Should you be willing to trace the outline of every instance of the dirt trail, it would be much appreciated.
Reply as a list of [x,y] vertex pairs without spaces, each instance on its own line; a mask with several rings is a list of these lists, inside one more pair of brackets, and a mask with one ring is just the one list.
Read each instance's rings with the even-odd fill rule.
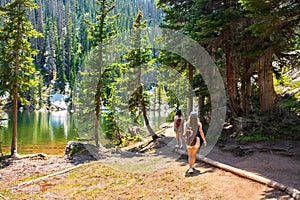
[[[24,198],[33,198],[31,194],[35,194],[34,198],[52,199],[85,199],[89,197],[93,199],[211,199],[293,199],[284,192],[271,188],[259,183],[243,178],[201,162],[196,163],[196,172],[191,176],[186,174],[187,167],[187,156],[179,155],[174,150],[175,142],[173,130],[169,126],[160,142],[152,143],[146,147],[133,152],[117,150],[103,155],[101,160],[85,165],[74,171],[59,175],[41,183],[36,183],[21,188],[17,186],[23,182],[75,166],[62,157],[50,157],[46,159],[26,159],[2,162],[0,170],[0,193],[13,199],[20,195]],[[237,149],[241,148],[241,144],[231,144],[227,146],[215,147],[207,157],[239,168],[244,169],[285,184],[298,188],[300,183],[299,160],[296,147],[290,147],[289,156],[273,154],[267,151],[261,153],[258,149],[254,144],[244,144],[242,149],[247,149],[246,153],[237,154]],[[114,182],[107,187],[94,185],[91,181],[95,179],[96,176],[98,182],[108,177],[107,182]],[[101,168],[100,166],[109,167],[97,175],[93,168]],[[76,184],[70,189],[66,189],[72,179],[76,179]],[[116,172],[119,176],[111,176],[110,169]],[[92,170],[94,174],[90,177],[86,171]],[[83,174],[79,178],[73,177],[75,173]],[[126,181],[120,182],[123,176]],[[94,186],[89,193],[92,184]]]
[[[283,184],[287,186],[293,187],[300,190],[300,146],[298,141],[263,141],[259,142],[245,142],[239,143],[233,142],[225,144],[217,144],[212,150],[206,157],[225,164],[248,171],[253,173],[273,180]],[[174,134],[171,128],[168,128],[165,133],[168,136],[172,137]],[[175,145],[175,139],[171,142]]]

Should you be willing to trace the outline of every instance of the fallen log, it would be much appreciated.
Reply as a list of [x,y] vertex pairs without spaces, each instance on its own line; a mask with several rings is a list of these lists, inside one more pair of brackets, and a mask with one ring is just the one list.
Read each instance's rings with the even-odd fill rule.
[[47,175],[33,180],[28,181],[18,184],[19,189],[21,187],[22,187],[34,184],[40,181],[48,179],[55,176],[63,174],[78,168],[86,164],[89,164],[87,163],[83,163],[85,164],[80,164],[70,168],[68,168],[64,170],[50,174],[51,175]]
[[[198,154],[196,156],[197,160],[201,161],[216,167],[240,176],[257,182],[264,184],[268,186],[285,192],[297,200],[299,200],[300,198],[300,191],[292,187],[289,187],[270,179],[260,176],[250,172],[227,165],[213,160],[202,156]],[[179,149],[178,148],[177,153],[185,155],[187,155],[187,151]]]
[[4,199],[2,200],[6,200],[8,199],[4,196],[0,194],[0,198]]

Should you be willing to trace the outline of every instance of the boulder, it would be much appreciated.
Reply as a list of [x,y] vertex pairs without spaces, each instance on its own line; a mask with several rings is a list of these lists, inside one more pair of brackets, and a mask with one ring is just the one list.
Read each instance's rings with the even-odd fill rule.
[[74,162],[79,162],[79,163],[87,161],[96,160],[97,160],[98,154],[99,154],[99,150],[96,146],[92,144],[74,141],[69,141],[66,146],[65,151],[65,157],[68,159],[73,161]]

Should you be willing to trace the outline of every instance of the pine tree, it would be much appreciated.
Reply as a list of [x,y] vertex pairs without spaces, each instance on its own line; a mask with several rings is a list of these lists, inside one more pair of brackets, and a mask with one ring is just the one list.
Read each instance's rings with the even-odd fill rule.
[[14,0],[13,2],[9,3],[3,8],[1,8],[1,15],[4,19],[3,25],[0,29],[0,40],[3,42],[1,47],[0,62],[6,66],[0,68],[1,70],[0,74],[2,74],[1,78],[5,77],[6,78],[0,81],[6,83],[0,87],[4,90],[9,90],[13,100],[13,124],[12,135],[11,156],[15,156],[17,153],[17,116],[19,93],[27,90],[34,85],[32,80],[35,69],[33,63],[32,55],[38,53],[33,49],[32,49],[28,40],[29,37],[37,37],[41,36],[38,32],[32,29],[32,25],[27,18],[27,14],[30,9],[37,8],[36,4],[34,4],[32,0]]
[[[250,94],[241,97],[237,88],[240,73],[243,78],[242,84],[243,94],[244,94],[250,90],[244,88],[249,88],[251,74],[250,69],[251,59],[245,59],[245,67],[240,65],[244,58],[241,54],[252,42],[246,42],[245,39],[253,39],[244,30],[246,22],[249,19],[245,16],[245,12],[241,7],[236,0],[224,1],[198,0],[181,2],[183,1],[161,0],[160,3],[164,8],[167,14],[166,19],[167,24],[164,26],[174,29],[180,29],[202,45],[211,55],[214,60],[218,63],[221,70],[224,70],[220,67],[225,67],[226,72],[227,94],[229,101],[229,105],[233,115],[236,116],[242,114],[242,109],[240,108],[239,99],[244,102],[249,98]],[[200,85],[194,85],[197,88],[202,86]],[[248,112],[246,106],[244,106],[246,112]],[[247,103],[243,103],[242,105],[248,104]]]
[[146,126],[150,134],[155,141],[158,137],[155,133],[150,125],[149,120],[147,114],[147,106],[149,106],[149,101],[147,95],[144,90],[144,86],[142,84],[142,69],[143,65],[147,64],[149,57],[149,53],[150,53],[149,49],[142,49],[142,43],[144,39],[142,36],[142,30],[146,25],[146,21],[142,21],[143,16],[141,11],[139,11],[135,20],[133,27],[133,34],[132,43],[133,49],[128,52],[127,59],[131,61],[128,63],[130,68],[134,70],[135,81],[134,81],[137,85],[137,87],[134,92],[133,92],[129,101],[129,110],[135,113],[140,111],[137,110],[141,110],[144,120]]
[[281,66],[288,65],[298,60],[297,58],[297,54],[291,54],[295,49],[296,45],[295,41],[299,36],[297,32],[300,22],[299,9],[300,11],[300,5],[299,1],[281,0],[266,1],[250,0],[239,0],[243,7],[248,11],[248,15],[251,19],[251,23],[247,28],[256,39],[257,43],[251,50],[253,55],[254,53],[257,58],[258,80],[260,99],[260,106],[262,111],[269,112],[272,110],[275,104],[275,96],[273,80],[273,70],[272,63],[275,57]]
[[[103,42],[107,40],[117,33],[114,26],[117,15],[110,15],[114,8],[115,8],[114,4],[114,0],[97,0],[96,2],[98,6],[98,10],[96,12],[96,21],[97,22],[93,23],[89,21],[85,21],[90,25],[90,37],[93,46],[98,48],[97,52],[97,56],[98,64],[99,68],[98,69],[101,74],[104,70],[103,61]],[[94,135],[96,146],[100,146],[98,139],[100,134],[98,133],[99,127],[100,112],[101,102],[102,98],[105,96],[105,92],[104,88],[105,84],[103,77],[99,76],[97,81],[98,81],[97,85],[95,89],[96,90],[95,99],[95,113],[96,117],[95,122],[95,130]]]

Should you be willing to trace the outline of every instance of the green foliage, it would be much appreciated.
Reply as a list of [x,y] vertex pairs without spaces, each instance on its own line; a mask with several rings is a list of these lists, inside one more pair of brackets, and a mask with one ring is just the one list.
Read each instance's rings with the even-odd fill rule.
[[105,131],[105,135],[108,139],[112,140],[114,139],[118,139],[115,134],[118,130],[118,126],[115,119],[114,118],[114,114],[111,112],[109,112],[104,114],[105,120],[105,127],[106,127],[104,131]]
[[300,135],[299,130],[300,126],[299,119],[296,112],[292,112],[288,109],[281,107],[270,115],[250,115],[244,118],[237,123],[236,126],[239,127],[236,131],[237,135],[237,140],[242,141],[253,141],[272,140],[276,140],[280,139],[287,140],[300,140]]
[[[81,66],[91,48],[98,41],[97,33],[91,33],[95,30],[100,28],[100,23],[103,16],[106,16],[104,32],[102,39],[107,39],[112,36],[117,32],[129,31],[132,27],[136,15],[140,9],[147,13],[146,18],[150,19],[146,26],[154,26],[160,24],[162,17],[162,12],[157,10],[155,6],[154,0],[136,2],[135,0],[121,1],[105,1],[106,12],[101,16],[101,1],[81,1],[77,0],[59,1],[50,1],[31,1],[27,4],[39,9],[33,10],[26,10],[25,14],[29,22],[31,22],[36,29],[43,34],[44,38],[26,38],[31,43],[31,47],[35,47],[38,51],[33,60],[36,69],[40,72],[44,79],[42,84],[48,87],[46,89],[48,95],[54,92],[50,83],[54,81],[56,82],[53,88],[63,93],[67,84],[70,83],[71,90],[73,90],[77,73],[81,70]],[[5,17],[2,17],[5,13],[2,8],[1,13],[0,25],[4,24]],[[29,94],[23,98],[27,100],[35,98]],[[5,47],[5,40],[0,40],[0,47]],[[4,78],[11,77],[8,73],[2,74]],[[7,83],[1,81],[0,83],[5,89]],[[92,34],[95,34],[95,40],[88,40],[88,37],[93,38]],[[94,28],[85,23],[86,21],[95,26]],[[1,5],[5,4],[13,1],[3,1]],[[7,65],[1,61],[0,66]],[[11,26],[11,29],[17,30]],[[0,90],[3,94],[4,91]],[[38,4],[33,4],[35,2]]]
[[180,103],[177,97],[171,89],[168,89],[167,92],[167,97],[168,97],[167,99],[168,105],[172,108],[176,107],[174,108],[179,109],[180,105]]
[[263,129],[262,131],[261,129],[259,130],[257,131],[259,132],[249,135],[245,135],[241,132],[242,133],[239,133],[237,140],[240,141],[262,141],[273,140],[276,138],[273,136],[266,136],[262,134]]
[[291,78],[289,76],[283,75],[281,76],[277,79],[278,78],[274,78],[274,86],[280,86],[280,85],[284,86],[288,86],[291,82]]
[[121,144],[120,148],[121,147],[124,147],[130,145],[131,143],[135,143],[139,141],[141,141],[141,137],[140,135],[134,136],[133,136],[129,134],[124,134],[121,141],[122,141]]
[[173,122],[174,120],[175,114],[176,116],[176,110],[178,109],[174,110],[168,115],[167,120],[169,122]]
[[114,4],[114,0],[104,0],[102,1],[95,1],[98,5],[95,18],[96,22],[94,23],[90,21],[86,20],[86,23],[90,25],[90,27],[89,31],[90,37],[89,39],[92,40],[92,46],[96,46],[100,44],[104,41],[110,38],[117,33],[115,27],[115,19],[119,16],[117,15],[110,16],[112,15],[110,15],[115,7]]
[[300,21],[298,11],[299,13],[300,4],[298,1],[278,0],[269,1],[249,0],[239,0],[239,1],[245,10],[248,11],[247,14],[253,22],[249,26],[247,29],[249,31],[256,37],[263,38],[260,45],[257,45],[261,48],[265,48],[272,47],[274,51],[274,54],[280,58],[288,58],[289,62],[294,59],[293,56],[286,54],[286,52],[291,52],[296,49],[297,45],[297,38],[299,38],[298,29]]
[[32,24],[30,22],[27,18],[27,11],[36,8],[36,5],[30,0],[14,0],[3,8],[1,8],[1,15],[3,19],[3,24],[0,28],[0,41],[2,41],[2,45],[0,49],[0,90],[8,91],[13,100],[13,122],[12,135],[11,156],[15,155],[17,152],[17,114],[19,94],[26,91],[31,87],[34,86],[34,81],[33,77],[35,69],[32,56],[37,53],[31,46],[30,42],[28,40],[29,37],[37,37],[41,36],[37,31],[33,30]]
[[141,113],[142,107],[146,107],[149,106],[148,94],[144,91],[144,87],[141,82],[142,68],[141,70],[143,64],[147,64],[150,60],[149,55],[151,50],[142,48],[142,43],[146,39],[141,37],[141,32],[146,25],[146,21],[142,21],[143,16],[141,11],[139,11],[136,17],[135,22],[133,25],[133,30],[134,30],[133,34],[130,39],[131,39],[132,46],[124,56],[123,60],[129,60],[126,64],[130,70],[130,72],[135,80],[137,84],[135,89],[131,95],[129,101],[129,105],[128,109],[134,116],[134,121],[136,124]]
[[[280,61],[280,67],[284,66],[284,64],[297,62],[296,55],[292,55],[286,52],[292,52],[299,43],[299,36],[297,36],[299,24],[299,3],[296,1],[284,1],[278,0],[270,1],[248,0],[213,1],[208,0],[175,1],[171,0],[159,0],[158,5],[162,8],[166,15],[162,27],[170,28],[176,30],[180,30],[201,44],[211,55],[227,79],[228,96],[231,108],[236,108],[236,113],[242,115],[248,113],[238,113],[244,111],[247,104],[253,100],[251,91],[245,96],[246,87],[250,88],[252,83],[254,86],[257,82],[250,82],[251,77],[258,72],[259,74],[257,62],[259,58],[264,58],[267,51],[271,50],[277,61]],[[176,56],[171,56],[164,52],[160,56],[166,58],[161,61],[166,65],[176,68],[181,74],[184,74]],[[199,91],[205,91],[205,86],[195,81],[193,87],[200,96]],[[241,96],[237,101],[234,107],[232,99]],[[240,83],[242,85],[236,93],[235,90]],[[270,78],[262,80],[262,82],[270,82]],[[227,73],[221,67],[226,67]],[[271,65],[270,61],[267,65]],[[262,93],[260,97],[264,97]]]
[[295,95],[290,95],[286,98],[284,98],[282,103],[281,103],[280,107],[285,108],[287,108],[292,111],[298,113],[300,113],[300,103],[299,99],[300,95],[300,89],[298,92],[298,98],[295,97]]
[[[33,75],[35,71],[35,68],[33,64],[33,60],[32,56],[37,54],[37,51],[32,48],[28,39],[30,37],[39,37],[42,35],[34,30],[31,23],[27,18],[26,14],[28,10],[36,8],[36,4],[35,4],[30,0],[25,1],[14,1],[8,4],[3,8],[1,8],[1,16],[3,19],[3,23],[0,29],[0,40],[2,43],[0,50],[0,77],[1,81],[0,88],[1,90],[8,91],[12,94],[11,89],[18,86],[20,92],[24,92],[35,84]],[[18,67],[17,72],[15,67]],[[18,63],[18,66],[15,65]]]

